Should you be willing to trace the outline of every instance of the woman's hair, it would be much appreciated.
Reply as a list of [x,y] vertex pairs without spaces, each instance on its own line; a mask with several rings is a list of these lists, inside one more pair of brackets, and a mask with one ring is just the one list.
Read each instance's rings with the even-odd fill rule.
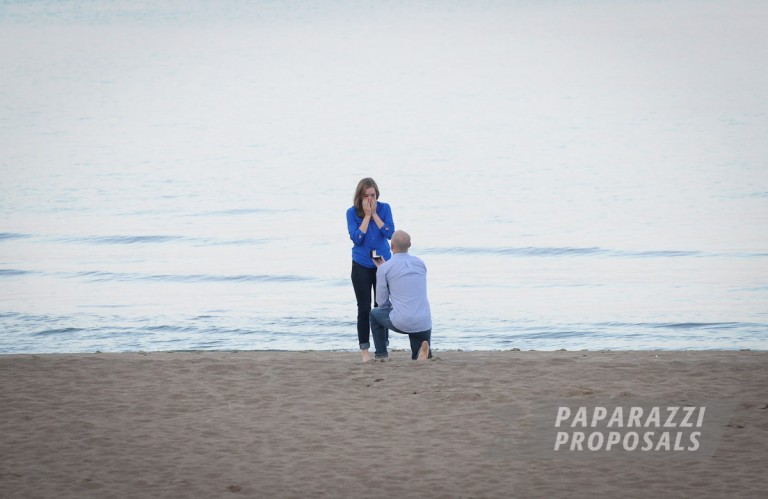
[[363,218],[364,216],[364,211],[362,205],[362,200],[365,193],[372,186],[375,190],[377,200],[380,195],[379,189],[375,181],[369,177],[360,180],[355,191],[353,202],[358,217]]

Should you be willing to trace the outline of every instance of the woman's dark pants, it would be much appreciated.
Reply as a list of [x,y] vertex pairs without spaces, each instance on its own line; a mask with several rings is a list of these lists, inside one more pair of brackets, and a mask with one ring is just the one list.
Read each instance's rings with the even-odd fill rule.
[[374,303],[375,303],[376,272],[378,268],[367,268],[353,261],[352,265],[351,278],[357,301],[357,328],[359,344],[361,350],[366,350],[370,348],[370,312],[372,303],[371,298],[373,291]]

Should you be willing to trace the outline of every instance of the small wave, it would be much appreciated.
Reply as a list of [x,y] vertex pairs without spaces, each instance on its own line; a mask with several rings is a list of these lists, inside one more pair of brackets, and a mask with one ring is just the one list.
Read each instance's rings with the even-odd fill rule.
[[3,240],[19,239],[32,237],[32,236],[28,234],[14,233],[9,233],[4,232],[0,233],[0,241]]
[[265,239],[242,239],[220,240],[209,238],[197,238],[192,241],[198,246],[248,246],[265,244],[269,240]]
[[139,331],[158,332],[193,332],[199,329],[195,327],[181,326],[161,325],[156,326],[147,326],[139,328]]
[[112,236],[93,236],[65,237],[57,238],[57,240],[64,242],[89,243],[92,244],[151,244],[162,243],[184,239],[180,236],[164,235],[146,235],[132,236],[114,235]]
[[292,275],[215,275],[195,274],[191,275],[175,274],[154,274],[122,273],[95,271],[88,271],[86,272],[80,272],[61,274],[66,277],[75,278],[85,278],[90,280],[99,282],[104,281],[151,281],[174,282],[187,282],[191,283],[198,282],[294,282],[315,280],[311,277]]
[[268,240],[262,239],[232,239],[228,240],[205,237],[191,237],[175,235],[140,235],[136,236],[120,235],[114,235],[110,236],[69,236],[53,237],[52,240],[56,242],[80,244],[111,245],[156,244],[160,244],[172,242],[188,244],[198,246],[216,246],[231,245],[246,246],[263,244]]
[[672,323],[648,324],[648,326],[656,328],[683,329],[694,329],[717,328],[736,328],[744,325],[743,323],[735,322],[722,322],[706,323],[687,322],[683,323]]
[[34,272],[30,271],[14,269],[0,269],[0,277],[16,276],[32,274]]
[[264,208],[247,208],[245,209],[240,209],[218,210],[209,211],[192,214],[191,216],[240,216],[258,214],[265,214],[282,212],[286,210],[280,210]]
[[716,328],[721,329],[735,329],[747,327],[749,328],[759,325],[754,323],[734,322],[673,322],[651,323],[631,323],[609,322],[595,324],[596,327],[614,330],[629,329],[627,330],[640,329],[712,329]]
[[469,255],[480,254],[503,255],[527,257],[597,256],[618,257],[651,258],[690,257],[707,256],[709,254],[699,251],[665,250],[631,251],[621,250],[613,250],[597,247],[587,247],[583,248],[571,247],[446,247],[442,248],[426,248],[420,252],[427,254],[446,254]]
[[[531,332],[526,333],[528,334],[523,334],[515,335],[518,337],[527,337],[533,339],[562,339],[579,337],[584,336],[585,333],[582,331],[571,331],[564,330],[560,331],[553,331]],[[513,335],[512,339],[516,339]]]
[[579,255],[590,255],[608,253],[608,251],[600,248],[541,247],[522,247],[518,248],[514,247],[447,247],[443,248],[427,248],[421,251],[422,253],[471,255],[476,254],[492,254],[518,256],[556,256]]
[[80,328],[76,328],[70,327],[68,328],[64,328],[50,329],[36,332],[32,333],[32,336],[50,336],[55,335],[66,334],[81,331],[84,329]]
[[288,282],[309,281],[314,279],[310,277],[291,275],[234,275],[230,276],[224,275],[161,275],[159,276],[150,276],[154,280],[176,280],[184,282]]
[[353,320],[349,320],[330,318],[308,317],[284,317],[279,320],[279,323],[284,324],[288,324],[290,329],[296,326],[300,326],[304,325],[319,329],[324,329],[351,328],[355,326],[356,322]]
[[616,251],[617,256],[623,256],[645,258],[645,257],[654,258],[692,257],[703,256],[707,256],[705,252],[695,251],[663,250],[651,250],[649,251],[639,251],[635,252],[631,251]]

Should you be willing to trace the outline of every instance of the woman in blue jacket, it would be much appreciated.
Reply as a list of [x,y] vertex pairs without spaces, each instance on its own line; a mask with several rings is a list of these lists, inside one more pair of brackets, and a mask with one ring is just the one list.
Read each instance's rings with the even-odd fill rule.
[[369,319],[372,292],[375,300],[376,274],[377,268],[371,256],[373,250],[385,260],[392,258],[388,242],[395,230],[390,205],[378,201],[380,193],[377,185],[372,178],[363,178],[358,184],[354,194],[353,205],[346,212],[349,235],[353,243],[352,252],[352,265],[351,278],[357,301],[357,333],[363,361],[369,361],[370,327]]

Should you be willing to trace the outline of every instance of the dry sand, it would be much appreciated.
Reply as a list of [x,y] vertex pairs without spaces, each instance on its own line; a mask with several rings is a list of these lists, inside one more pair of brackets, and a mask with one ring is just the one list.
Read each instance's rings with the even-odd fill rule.
[[[43,355],[0,355],[0,497],[74,498],[351,497],[768,497],[768,352],[436,352],[437,360],[412,362],[408,352],[392,352],[392,362],[358,363],[358,353],[300,352],[229,352]],[[707,459],[667,459],[662,452],[642,458],[543,459],[519,453],[514,444],[518,432],[526,431],[508,411],[533,407],[541,400],[581,401],[662,399],[687,403],[725,397],[735,402],[715,455]]]

